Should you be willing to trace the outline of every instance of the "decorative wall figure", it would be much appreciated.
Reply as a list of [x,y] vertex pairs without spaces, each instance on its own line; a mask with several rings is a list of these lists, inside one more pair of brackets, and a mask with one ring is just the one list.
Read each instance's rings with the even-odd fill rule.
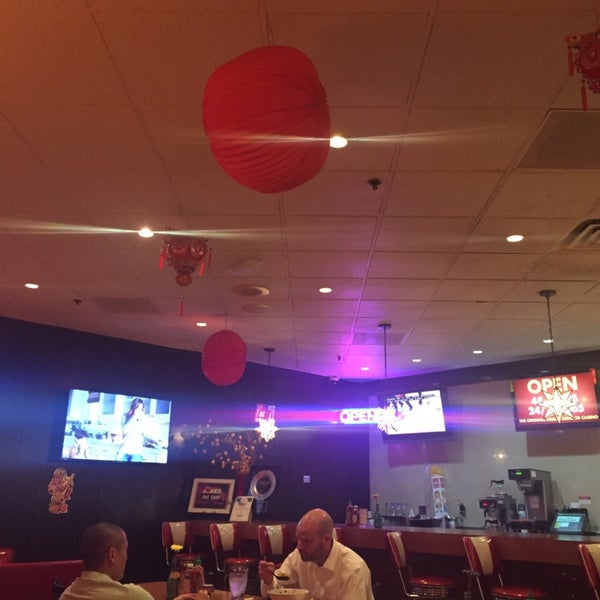
[[56,468],[48,485],[48,492],[51,497],[48,510],[52,514],[64,514],[68,512],[68,507],[67,503],[71,498],[74,485],[75,474],[67,475],[67,471],[63,468]]

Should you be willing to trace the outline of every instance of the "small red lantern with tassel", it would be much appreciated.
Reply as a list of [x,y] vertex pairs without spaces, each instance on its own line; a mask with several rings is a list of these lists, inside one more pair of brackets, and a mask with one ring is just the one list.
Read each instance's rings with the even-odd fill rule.
[[161,251],[159,265],[161,270],[166,259],[167,264],[175,270],[177,274],[175,279],[179,286],[187,287],[193,282],[192,275],[197,269],[200,276],[204,273],[204,260],[207,256],[210,261],[210,252],[207,244],[207,240],[200,238],[195,238],[183,236],[169,236],[165,238]]
[[584,111],[587,110],[587,97],[586,84],[590,91],[594,93],[600,93],[600,30],[583,34],[571,34],[566,36],[565,40],[568,46],[568,57],[569,75],[573,76],[576,70],[582,75],[581,89],[582,107]]

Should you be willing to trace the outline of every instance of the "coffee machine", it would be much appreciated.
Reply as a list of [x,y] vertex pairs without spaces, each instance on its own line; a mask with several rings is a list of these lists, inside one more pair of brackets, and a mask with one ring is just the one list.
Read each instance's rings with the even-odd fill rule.
[[484,527],[499,528],[505,527],[511,520],[515,519],[517,515],[515,499],[509,494],[505,493],[503,489],[504,485],[504,480],[491,480],[490,487],[496,485],[495,494],[479,499],[479,507],[483,509],[485,518]]
[[516,482],[517,486],[524,496],[526,511],[526,519],[519,519],[519,528],[542,532],[547,532],[553,519],[555,512],[553,498],[551,473],[547,471],[528,469],[508,469],[508,479]]

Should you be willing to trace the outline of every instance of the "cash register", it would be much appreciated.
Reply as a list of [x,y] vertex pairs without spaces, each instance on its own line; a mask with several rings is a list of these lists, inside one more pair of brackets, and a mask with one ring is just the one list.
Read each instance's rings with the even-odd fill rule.
[[549,529],[549,533],[565,535],[587,535],[589,527],[589,522],[587,509],[583,508],[566,508],[556,514]]

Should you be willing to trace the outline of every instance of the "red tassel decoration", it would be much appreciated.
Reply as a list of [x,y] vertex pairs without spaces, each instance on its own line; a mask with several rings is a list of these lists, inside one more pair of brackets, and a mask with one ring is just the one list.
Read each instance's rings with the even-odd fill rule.
[[207,262],[209,267],[211,266],[212,258],[212,248],[209,248]]
[[162,270],[164,263],[164,249],[162,249],[160,254],[159,261],[159,270]]
[[180,297],[180,304],[179,315],[180,317],[183,316],[184,312],[184,301],[183,297],[184,296]]
[[587,111],[588,106],[587,97],[587,93],[585,83],[582,79],[581,91],[582,105],[582,107],[583,111]]
[[573,55],[572,48],[570,45],[568,48],[568,63],[569,77],[573,77],[575,71],[574,66],[574,59]]
[[201,276],[203,275],[205,266],[204,263],[204,261],[202,261],[199,266],[199,268],[198,275]]

